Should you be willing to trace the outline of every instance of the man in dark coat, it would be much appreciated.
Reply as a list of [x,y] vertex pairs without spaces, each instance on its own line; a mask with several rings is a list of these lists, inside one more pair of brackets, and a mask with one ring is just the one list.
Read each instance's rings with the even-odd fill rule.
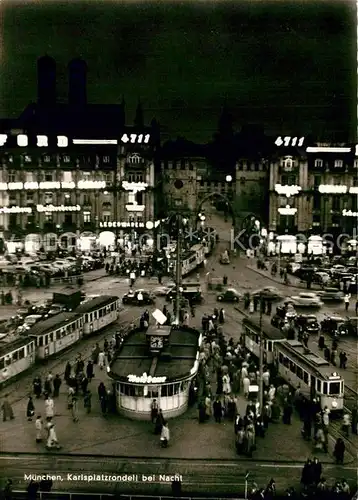
[[86,375],[89,382],[94,378],[94,368],[92,360],[89,360],[87,364],[86,371]]
[[53,397],[58,397],[59,395],[60,387],[62,383],[61,379],[58,373],[55,377],[53,383],[54,390]]
[[222,415],[222,406],[221,401],[217,398],[213,404],[213,412],[214,414],[215,422],[220,423],[221,423]]

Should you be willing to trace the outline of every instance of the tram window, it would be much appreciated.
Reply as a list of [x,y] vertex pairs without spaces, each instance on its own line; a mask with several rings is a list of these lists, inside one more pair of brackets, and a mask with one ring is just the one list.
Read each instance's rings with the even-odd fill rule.
[[273,351],[272,345],[273,345],[272,341],[268,341],[268,351],[271,352]]
[[100,310],[99,311],[99,318],[103,317],[103,309],[102,309]]
[[61,334],[61,338],[63,338],[65,335],[65,329],[63,328],[60,330]]
[[283,361],[284,366],[288,368],[289,366],[289,360],[286,356],[285,358],[284,356]]
[[12,357],[13,361],[17,361],[18,359],[18,351],[14,351],[16,352],[13,352]]
[[279,363],[281,363],[282,365],[283,361],[283,357],[282,353],[279,353]]
[[298,366],[297,365],[296,372],[297,377],[301,379],[302,381],[303,379],[303,370]]
[[25,348],[21,348],[18,352],[19,356],[19,359],[23,359],[25,356]]
[[267,346],[267,342],[265,339],[264,342],[264,346],[265,352],[268,348]]
[[45,345],[48,345],[48,335],[45,335]]
[[0,369],[4,369],[5,365],[5,358],[0,358]]
[[329,395],[339,395],[340,393],[340,382],[330,382],[329,387]]
[[296,366],[294,362],[290,361],[290,370],[292,373],[296,373]]
[[144,387],[142,386],[135,386],[135,396],[138,397],[143,397],[144,395]]
[[320,392],[321,392],[321,385],[322,385],[321,381],[317,379],[317,391]]
[[309,382],[309,377],[307,372],[303,372],[303,379],[306,384],[310,383]]
[[11,364],[12,360],[12,359],[11,355],[7,355],[5,358],[5,365],[8,366]]
[[56,340],[58,340],[62,337],[61,336],[60,330],[57,330],[56,333]]
[[51,332],[49,335],[50,342],[53,342],[54,338],[54,332]]
[[39,347],[43,347],[43,338],[42,336],[38,338],[38,343]]
[[323,382],[323,392],[322,390],[323,394],[327,394],[327,382]]

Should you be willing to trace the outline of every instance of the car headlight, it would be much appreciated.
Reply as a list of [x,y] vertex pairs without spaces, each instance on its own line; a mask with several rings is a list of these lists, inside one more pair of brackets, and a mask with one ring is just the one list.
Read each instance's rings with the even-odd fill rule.
[[333,400],[331,404],[332,408],[337,408],[338,404],[336,400]]

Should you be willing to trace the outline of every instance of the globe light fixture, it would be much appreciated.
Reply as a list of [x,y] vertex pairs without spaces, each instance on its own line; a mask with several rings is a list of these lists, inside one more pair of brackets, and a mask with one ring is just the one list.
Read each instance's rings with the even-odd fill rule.
[[146,224],[146,228],[149,230],[153,229],[154,225],[152,221],[147,221]]
[[232,182],[232,176],[231,175],[227,175],[226,178],[226,182]]

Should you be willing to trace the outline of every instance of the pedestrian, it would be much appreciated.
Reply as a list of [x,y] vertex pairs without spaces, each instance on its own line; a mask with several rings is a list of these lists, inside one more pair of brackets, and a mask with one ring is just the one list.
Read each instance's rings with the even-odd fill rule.
[[157,435],[161,434],[163,426],[166,422],[165,420],[161,409],[159,409],[157,417],[155,423],[154,433]]
[[41,378],[38,376],[34,378],[33,385],[33,390],[35,395],[37,399],[39,399],[42,393],[42,385]]
[[100,351],[98,355],[98,363],[100,370],[104,370],[103,369],[105,365],[105,355],[103,351]]
[[343,415],[342,430],[348,439],[349,435],[349,431],[351,426],[351,421],[350,416],[347,412]]
[[8,400],[8,395],[5,395],[4,400],[2,404],[1,408],[3,415],[3,420],[4,422],[9,419],[9,420],[13,420],[14,418],[13,410],[11,405]]
[[78,422],[79,418],[78,417],[78,400],[76,396],[74,395],[72,398],[72,402],[71,413],[73,421],[74,422]]
[[61,388],[62,381],[59,375],[60,374],[56,374],[56,375],[53,381],[53,396],[54,398],[59,396],[60,386]]
[[220,399],[218,398],[217,397],[213,404],[213,412],[215,420],[215,422],[220,423],[221,423],[223,408],[222,410],[222,405]]
[[102,397],[100,399],[100,403],[102,414],[105,416],[107,413],[108,407],[107,394],[107,390]]
[[89,381],[87,377],[83,375],[82,379],[81,380],[81,387],[83,395],[87,392],[87,388]]
[[12,488],[13,483],[11,479],[8,479],[3,491],[3,496],[4,500],[12,500]]
[[87,390],[85,395],[84,398],[84,406],[87,412],[87,414],[91,413],[91,406],[92,394],[90,390]]
[[346,293],[344,298],[345,306],[345,311],[348,311],[350,302],[351,294],[347,293]]
[[246,375],[243,379],[243,383],[244,397],[247,398],[248,398],[249,394],[250,380]]
[[225,322],[225,311],[222,307],[219,312],[219,322],[220,324],[224,324]]
[[158,409],[158,404],[156,399],[153,399],[152,403],[151,404],[151,418],[152,424],[154,424],[156,420],[158,413],[159,407]]
[[91,358],[88,362],[86,369],[86,374],[89,381],[90,382],[94,376],[94,366],[92,361]]
[[47,376],[44,385],[44,392],[50,396],[51,396],[52,392],[53,376],[51,371],[50,371]]
[[27,488],[27,500],[36,500],[37,498],[38,491],[40,487],[39,483],[35,482],[36,481],[31,480]]
[[254,313],[254,301],[252,300],[250,300],[249,305],[249,313],[252,314]]
[[47,418],[53,418],[54,414],[54,403],[53,399],[49,396],[47,396],[45,402],[45,414]]
[[46,448],[49,449],[54,449],[52,448],[59,449],[60,449],[60,447],[55,429],[55,427],[53,423],[50,423],[49,428],[49,434],[48,436]]
[[43,425],[42,417],[39,415],[38,415],[35,422],[36,436],[36,442],[39,443],[42,441],[42,437]]
[[26,411],[28,421],[32,421],[33,415],[34,417],[35,409],[33,401],[32,396],[29,396],[28,402],[27,405],[27,413]]
[[163,448],[167,448],[170,438],[170,433],[168,425],[165,421],[162,426],[160,441],[162,449]]
[[343,465],[344,461],[345,445],[345,444],[342,438],[338,438],[335,444],[334,453],[334,454],[336,461],[337,464]]
[[69,361],[68,360],[65,368],[64,377],[64,378],[67,384],[71,376],[71,371],[72,369],[71,365]]

